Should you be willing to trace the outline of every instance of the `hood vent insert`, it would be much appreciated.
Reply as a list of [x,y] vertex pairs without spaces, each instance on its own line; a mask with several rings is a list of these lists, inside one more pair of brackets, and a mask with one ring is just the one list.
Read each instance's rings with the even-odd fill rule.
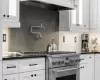
[[61,6],[53,4],[46,3],[38,1],[34,1],[31,0],[27,1],[22,1],[22,3],[26,5],[31,6],[42,8],[50,10],[58,11],[61,10],[71,10],[72,8]]

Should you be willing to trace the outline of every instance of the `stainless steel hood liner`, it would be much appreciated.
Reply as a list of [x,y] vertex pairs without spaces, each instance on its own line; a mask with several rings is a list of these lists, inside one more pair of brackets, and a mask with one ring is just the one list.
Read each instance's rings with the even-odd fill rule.
[[24,1],[21,3],[25,3],[23,4],[36,7],[44,8],[45,9],[57,11],[62,10],[71,10],[72,8],[61,6],[53,4],[46,3],[38,1],[34,1],[30,0],[28,1]]

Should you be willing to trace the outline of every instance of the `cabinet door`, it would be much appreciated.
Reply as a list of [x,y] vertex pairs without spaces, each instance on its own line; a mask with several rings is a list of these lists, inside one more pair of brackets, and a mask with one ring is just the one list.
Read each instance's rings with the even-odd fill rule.
[[0,80],[2,80],[2,61],[0,61]]
[[1,14],[0,12],[2,19],[2,20],[6,20],[7,18],[6,17],[7,11],[6,13],[7,9],[7,0],[2,0],[0,1],[1,3]]
[[38,70],[40,71],[36,71],[30,72],[20,73],[19,78],[19,80],[45,80],[45,70]]
[[89,28],[89,0],[79,0],[78,4],[79,2],[79,4],[74,11],[73,9],[72,11],[72,15],[71,13],[72,17],[71,20],[72,18],[72,26],[74,23],[74,26],[78,26],[80,28],[78,29],[84,28],[85,29]]
[[19,76],[19,80],[31,80],[32,75],[31,74],[30,72],[25,72],[27,73],[20,73]]
[[38,70],[40,71],[35,71],[33,72],[34,76],[34,79],[31,80],[45,80],[45,70]]
[[19,2],[21,1],[17,0],[6,0],[8,4],[7,5],[7,19],[13,21],[19,21],[19,8],[20,4],[19,6],[20,3]]
[[2,39],[3,41],[2,36],[3,38],[2,33],[1,21],[0,23],[0,60],[2,60]]
[[70,10],[63,10],[65,11],[60,11],[59,14],[59,30],[62,31],[69,31],[70,29],[70,23],[71,25],[70,20]]
[[98,14],[97,16],[98,9],[98,5],[97,7],[98,3],[99,0],[90,0],[90,28],[92,29],[97,28],[97,22]]
[[95,55],[95,80],[100,80],[100,55],[98,54],[99,55]]
[[100,30],[100,0],[98,0],[98,18],[97,25],[98,23],[97,27],[98,25],[98,30]]
[[89,11],[90,13],[89,8],[89,0],[82,0],[82,20],[83,28],[89,28]]
[[80,69],[80,79],[78,80],[88,80],[87,77],[87,64],[82,64],[79,66],[83,68]]
[[14,74],[10,75],[7,75],[3,76],[3,80],[18,80],[18,74]]

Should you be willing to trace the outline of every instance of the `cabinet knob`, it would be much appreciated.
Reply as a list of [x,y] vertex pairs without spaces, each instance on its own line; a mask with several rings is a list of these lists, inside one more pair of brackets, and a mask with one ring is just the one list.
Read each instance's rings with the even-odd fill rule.
[[33,75],[36,76],[36,74]]
[[86,27],[86,25],[83,26]]
[[9,15],[6,16],[9,17]]
[[33,77],[33,74],[30,76]]
[[89,58],[91,58],[90,56]]
[[80,24],[75,24],[78,26],[80,26]]
[[6,17],[5,13],[3,16],[4,17]]

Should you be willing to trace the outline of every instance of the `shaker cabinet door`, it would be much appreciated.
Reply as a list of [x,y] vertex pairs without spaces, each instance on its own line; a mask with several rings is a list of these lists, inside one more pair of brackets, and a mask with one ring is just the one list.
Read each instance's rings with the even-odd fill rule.
[[21,1],[17,0],[6,0],[8,4],[7,5],[7,19],[13,21],[17,21],[18,23],[19,19],[19,5],[20,7],[19,2]]
[[18,80],[18,74],[14,74],[10,75],[7,75],[3,76],[3,80]]

